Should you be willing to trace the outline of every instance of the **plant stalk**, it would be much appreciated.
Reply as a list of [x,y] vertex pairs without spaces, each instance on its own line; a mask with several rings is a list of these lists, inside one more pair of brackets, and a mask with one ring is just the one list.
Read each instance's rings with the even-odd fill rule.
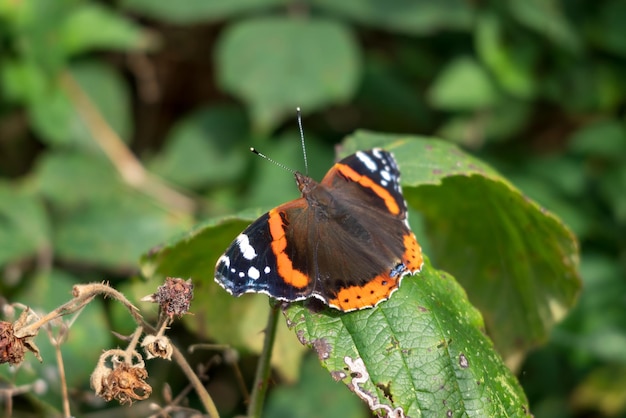
[[270,360],[276,335],[278,314],[279,311],[278,304],[270,308],[265,335],[264,344],[257,368],[254,385],[251,396],[250,403],[248,407],[248,417],[253,418],[260,418],[263,408],[264,402],[269,384],[269,377],[271,370]]

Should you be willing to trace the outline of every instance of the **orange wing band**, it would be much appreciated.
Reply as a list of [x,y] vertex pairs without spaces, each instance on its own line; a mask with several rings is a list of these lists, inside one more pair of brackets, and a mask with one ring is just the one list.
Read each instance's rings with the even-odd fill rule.
[[407,233],[403,239],[405,250],[402,260],[407,269],[413,273],[420,271],[423,265],[423,259],[420,245],[418,243],[415,236],[412,232]]
[[383,187],[373,181],[369,178],[358,173],[350,167],[344,164],[337,164],[338,171],[347,178],[359,184],[364,187],[371,189],[375,194],[383,199],[389,211],[394,215],[400,215],[400,208],[392,195]]
[[280,214],[275,208],[269,212],[269,227],[272,238],[272,250],[276,257],[277,273],[286,283],[299,289],[306,288],[310,282],[310,278],[300,271],[294,268],[293,264],[285,252],[287,245],[287,241],[284,228]]
[[398,288],[400,277],[391,278],[388,273],[378,276],[363,286],[351,286],[340,290],[335,298],[328,301],[329,305],[337,308],[343,311],[351,311],[375,306],[380,302],[389,298],[392,292]]

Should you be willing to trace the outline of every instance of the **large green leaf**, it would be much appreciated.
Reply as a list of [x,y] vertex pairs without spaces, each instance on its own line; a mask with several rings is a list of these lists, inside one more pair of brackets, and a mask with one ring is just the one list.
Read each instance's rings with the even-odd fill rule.
[[276,18],[257,18],[238,23],[228,28],[218,42],[216,60],[219,83],[224,89],[237,96],[247,103],[250,109],[254,130],[258,132],[268,132],[286,116],[292,116],[296,107],[301,106],[305,112],[312,112],[330,104],[344,101],[350,98],[356,89],[360,76],[360,59],[358,45],[350,32],[341,24],[328,20],[315,19],[299,20]]
[[433,269],[428,261],[418,275],[404,279],[401,287],[390,300],[375,308],[345,314],[329,309],[314,314],[302,304],[294,304],[286,312],[287,319],[302,341],[316,350],[322,363],[336,380],[341,380],[376,412],[385,416],[489,416],[506,417],[529,416],[528,403],[518,382],[495,351],[489,339],[484,335],[481,315],[469,302],[462,288],[446,273]]
[[574,236],[560,220],[528,198],[487,165],[463,152],[456,147],[441,141],[359,132],[346,142],[345,153],[381,145],[396,154],[401,170],[405,196],[409,204],[423,214],[436,265],[452,274],[467,291],[470,301],[480,309],[485,319],[487,329],[497,348],[510,365],[516,365],[528,349],[546,340],[551,329],[575,303],[581,284],[578,269],[578,245]]

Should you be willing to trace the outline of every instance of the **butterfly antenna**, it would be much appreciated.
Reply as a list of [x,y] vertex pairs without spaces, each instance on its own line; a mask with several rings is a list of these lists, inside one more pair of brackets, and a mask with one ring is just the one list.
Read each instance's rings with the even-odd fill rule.
[[302,147],[305,166],[305,174],[308,175],[308,163],[305,144],[303,129],[302,124],[301,110],[300,107],[297,107],[297,118],[299,129],[301,139],[301,143]]
[[292,169],[270,158],[264,154],[255,149],[256,148],[250,147],[250,151],[264,159],[287,171],[288,171],[293,174],[296,172]]

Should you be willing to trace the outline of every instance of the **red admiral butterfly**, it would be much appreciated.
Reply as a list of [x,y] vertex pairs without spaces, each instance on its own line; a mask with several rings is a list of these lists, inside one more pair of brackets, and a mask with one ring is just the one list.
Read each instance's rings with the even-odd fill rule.
[[420,271],[423,261],[420,247],[407,222],[407,210],[399,180],[400,174],[395,160],[391,153],[378,148],[366,151],[360,151],[336,163],[319,183],[298,172],[293,173],[302,197],[274,208],[255,221],[239,235],[217,262],[215,280],[232,295],[238,296],[244,293],[263,293],[280,300],[292,302],[314,297],[341,311],[349,311],[372,307],[385,300],[399,287],[403,276]]

